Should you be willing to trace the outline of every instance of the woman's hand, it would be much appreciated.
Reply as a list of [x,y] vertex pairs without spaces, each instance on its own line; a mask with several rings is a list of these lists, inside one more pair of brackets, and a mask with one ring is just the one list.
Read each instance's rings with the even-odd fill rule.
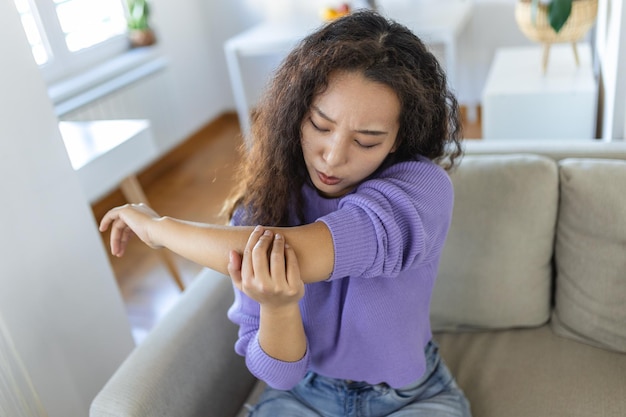
[[242,256],[235,251],[231,252],[228,267],[229,274],[237,288],[260,304],[258,340],[263,351],[272,358],[288,362],[294,362],[303,358],[307,349],[307,342],[298,301],[304,296],[304,284],[301,279],[299,265],[294,250],[286,243],[283,235],[266,230],[259,226],[250,235]]
[[231,252],[228,268],[229,273],[236,287],[251,298],[257,301],[265,308],[271,308],[280,309],[281,307],[297,305],[297,302],[304,296],[304,284],[301,279],[299,266],[294,250],[285,241],[284,237],[280,233],[276,234],[259,226],[254,229],[248,240],[242,257],[236,252]]
[[150,225],[161,218],[156,212],[141,202],[140,204],[128,204],[114,208],[107,212],[100,223],[99,229],[102,233],[111,227],[110,243],[112,255],[122,257],[130,239],[133,234],[137,235],[144,243],[153,248],[159,248],[163,246],[154,241],[150,233]]

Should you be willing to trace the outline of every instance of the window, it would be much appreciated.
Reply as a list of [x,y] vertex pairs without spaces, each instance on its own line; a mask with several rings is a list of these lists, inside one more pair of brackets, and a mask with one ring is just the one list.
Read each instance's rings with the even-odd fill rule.
[[14,0],[35,59],[48,82],[54,82],[70,76],[122,53],[127,49],[125,8],[121,0]]
[[21,21],[25,31],[32,50],[33,55],[37,64],[42,65],[48,62],[49,56],[47,49],[44,45],[40,29],[41,25],[37,21],[37,19],[32,10],[28,0],[14,0],[16,6],[21,18]]

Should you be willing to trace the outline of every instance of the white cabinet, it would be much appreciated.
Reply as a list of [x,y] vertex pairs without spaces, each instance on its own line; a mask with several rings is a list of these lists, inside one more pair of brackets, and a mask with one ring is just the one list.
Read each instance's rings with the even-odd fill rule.
[[542,46],[507,48],[499,48],[496,52],[483,93],[483,139],[590,139],[595,137],[597,90],[597,84],[593,72],[590,46],[586,43],[578,45],[580,65],[576,65],[574,53],[571,44],[553,45],[550,50],[549,63],[545,75],[542,70]]

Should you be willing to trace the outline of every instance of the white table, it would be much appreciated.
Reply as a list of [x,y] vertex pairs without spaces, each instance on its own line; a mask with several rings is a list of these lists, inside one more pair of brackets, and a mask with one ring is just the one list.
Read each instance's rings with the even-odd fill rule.
[[540,45],[528,47],[502,48],[497,49],[483,92],[482,117],[483,139],[591,139],[595,137],[597,86],[592,67],[591,48],[587,43],[578,45],[580,67],[576,66],[574,54],[570,44],[559,44],[551,46],[549,63],[546,73],[542,73],[542,56],[543,50]]
[[[150,129],[150,123],[146,120],[101,120],[99,121],[77,122],[63,121],[59,123],[59,128],[72,166],[76,173],[89,202],[93,203],[111,191],[119,187],[128,202],[149,204],[147,197],[135,175],[159,156]],[[180,289],[184,290],[182,279],[169,252],[159,249],[158,254]]]
[[[245,90],[243,69],[241,64],[242,58],[274,55],[282,58],[304,37],[323,23],[319,20],[302,18],[283,22],[264,22],[226,41],[224,47],[236,107],[242,132],[246,135],[250,129],[250,111],[255,103],[251,103],[254,99],[255,94]],[[451,86],[456,82],[456,39],[469,20],[472,8],[472,0],[396,0],[392,2],[380,2],[380,12],[405,25],[415,33],[427,44],[443,44],[446,69]],[[257,72],[255,76],[265,81],[269,78],[269,72]]]
[[[255,103],[249,103],[248,95],[244,83],[244,76],[242,68],[242,59],[248,57],[278,56],[281,60],[296,44],[300,40],[322,22],[306,20],[300,21],[292,20],[284,22],[264,22],[227,40],[224,45],[228,69],[237,112],[242,133],[247,134],[250,130],[250,112]],[[269,79],[269,72],[259,72],[255,75],[264,82]],[[254,95],[258,96],[259,92],[255,91]]]

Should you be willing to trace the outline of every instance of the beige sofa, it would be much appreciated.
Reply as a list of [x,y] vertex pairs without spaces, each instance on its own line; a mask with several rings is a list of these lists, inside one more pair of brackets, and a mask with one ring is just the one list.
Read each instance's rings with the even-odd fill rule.
[[[470,400],[474,417],[563,416],[610,417],[626,416],[626,143],[515,141],[467,142],[465,159],[452,175],[456,195],[454,217],[442,260],[432,306],[432,321],[443,356]],[[257,394],[261,385],[247,372],[243,360],[232,351],[237,329],[225,316],[233,296],[229,279],[206,269],[185,292],[178,303],[128,358],[93,401],[91,417],[190,416],[225,417],[244,415],[243,405]]]

